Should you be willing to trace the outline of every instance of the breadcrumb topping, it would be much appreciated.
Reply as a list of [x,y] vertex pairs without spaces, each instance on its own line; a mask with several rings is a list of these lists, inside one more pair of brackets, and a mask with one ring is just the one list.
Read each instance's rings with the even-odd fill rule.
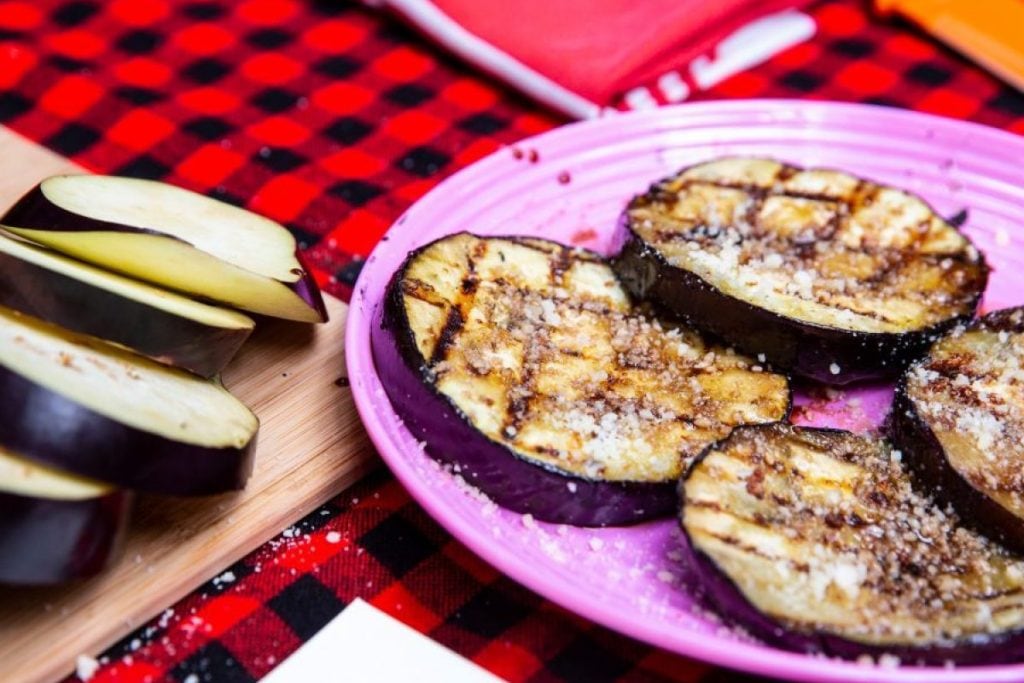
[[914,195],[835,171],[819,169],[806,170],[770,160],[737,158],[713,161],[690,168],[653,186],[648,193],[634,199],[628,211],[631,230],[674,265],[694,273],[726,294],[789,317],[860,331],[881,332],[922,328],[970,312],[984,282],[984,265],[970,242]]
[[915,491],[898,455],[883,442],[843,432],[807,430],[781,425],[739,430],[699,464],[686,483],[685,527],[700,549],[709,554],[758,608],[796,630],[829,632],[859,642],[883,645],[922,645],[985,637],[1024,627],[1024,562],[980,535],[961,526],[955,513]]
[[1021,309],[991,315],[970,328],[959,327],[935,344],[926,359],[912,368],[907,377],[906,390],[920,418],[927,423],[944,448],[949,463],[977,489],[987,494],[1019,516],[1024,516],[1024,323],[1021,319]]
[[[432,359],[431,374],[439,390],[448,395],[482,433],[528,457],[588,479],[627,481],[667,481],[678,477],[700,451],[739,424],[767,422],[782,418],[788,407],[788,384],[781,375],[752,370],[752,361],[725,348],[709,345],[693,331],[663,324],[645,310],[633,307],[608,265],[593,255],[546,242],[482,239],[463,234],[436,244],[406,271],[408,281],[429,279],[434,305],[416,295],[427,289],[419,284],[405,287],[407,313],[425,359]],[[458,276],[440,277],[438,261],[457,264]],[[461,321],[453,334],[450,321]],[[463,284],[471,276],[472,288]]]

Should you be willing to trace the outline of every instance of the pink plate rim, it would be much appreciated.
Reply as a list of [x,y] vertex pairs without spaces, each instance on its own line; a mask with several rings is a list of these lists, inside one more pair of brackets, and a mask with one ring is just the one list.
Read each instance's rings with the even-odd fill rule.
[[[448,197],[473,184],[474,179],[508,162],[508,148],[499,150],[444,180],[399,218],[365,264],[350,303],[345,341],[347,367],[356,408],[372,441],[393,473],[426,512],[472,551],[506,575],[562,607],[599,624],[671,652],[759,675],[809,681],[898,681],[904,683],[960,683],[1024,681],[1024,664],[951,668],[906,666],[889,669],[805,655],[710,633],[686,632],[686,637],[593,600],[586,600],[586,591],[570,590],[560,581],[547,579],[524,559],[511,552],[480,526],[472,526],[450,511],[441,490],[424,485],[412,464],[398,446],[394,434],[400,422],[393,413],[382,414],[372,406],[372,394],[381,389],[372,361],[369,338],[372,317],[386,283],[405,254],[389,244],[388,238],[416,227],[410,218],[422,210],[443,208]],[[806,127],[821,127],[844,119],[868,121],[881,132],[909,125],[934,130],[936,141],[970,139],[971,145],[947,149],[951,158],[969,157],[980,149],[998,157],[1024,159],[1024,138],[978,124],[872,105],[783,99],[777,100],[740,100],[688,103],[573,123],[515,143],[516,147],[542,149],[593,136],[602,140],[612,135],[645,130],[662,125],[676,127],[723,118],[736,128],[738,118],[752,128],[766,122],[792,121],[793,134]],[[1017,184],[1017,178],[1003,177],[995,180]]]

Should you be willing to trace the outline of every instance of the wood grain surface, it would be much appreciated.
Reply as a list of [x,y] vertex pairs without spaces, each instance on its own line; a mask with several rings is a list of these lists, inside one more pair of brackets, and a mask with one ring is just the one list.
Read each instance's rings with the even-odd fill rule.
[[[317,326],[261,319],[256,331],[223,375],[226,386],[255,411],[261,422],[253,475],[244,491],[214,497],[186,499],[140,495],[118,561],[99,577],[59,588],[0,588],[0,680],[6,683],[46,681],[71,673],[78,654],[95,655],[241,557],[356,481],[378,461],[358,418],[349,390],[335,383],[345,374],[343,342],[347,304],[326,296],[331,322]],[[0,211],[40,179],[54,173],[83,171],[72,163],[0,127]]]

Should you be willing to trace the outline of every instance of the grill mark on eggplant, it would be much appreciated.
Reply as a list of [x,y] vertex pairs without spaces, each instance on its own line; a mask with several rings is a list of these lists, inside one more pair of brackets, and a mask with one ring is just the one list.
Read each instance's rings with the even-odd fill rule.
[[463,277],[458,288],[458,295],[449,308],[446,319],[434,348],[428,364],[431,368],[435,367],[446,359],[450,348],[454,345],[465,324],[465,314],[462,310],[464,306],[468,309],[470,303],[476,292],[479,282],[476,272],[476,263],[486,255],[486,242],[481,242],[475,245],[471,253],[467,255],[466,264],[466,273]]
[[[1003,590],[978,593],[974,594],[975,599],[983,599],[990,600],[1018,595],[1024,593],[1024,587],[1019,586]],[[1019,604],[1012,607],[1019,608],[1023,606]]]
[[409,296],[435,307],[444,308],[448,307],[448,302],[437,295],[433,286],[428,283],[421,280],[408,278],[402,280],[402,291],[404,295]]
[[686,502],[687,509],[708,509],[717,512],[726,512],[724,506],[717,502],[712,500],[699,499],[695,500],[691,500]]
[[767,560],[782,560],[783,558],[779,556],[769,554],[761,550],[759,547],[741,542],[738,538],[725,534],[707,531],[702,531],[702,533],[723,543],[734,547],[746,553],[760,557]]
[[954,329],[932,345],[928,355],[907,372],[897,390],[897,406],[891,426],[893,438],[906,454],[922,485],[935,489],[942,500],[954,506],[977,531],[984,533],[1017,550],[1024,550],[1024,411],[1024,308],[996,311],[971,324]]
[[[764,603],[780,611],[762,613],[784,627],[815,638],[814,642],[842,643],[845,652],[876,647],[912,652],[914,657],[928,655],[938,643],[957,648],[942,651],[940,659],[968,653],[963,648],[983,647],[994,653],[1007,637],[1017,638],[1024,628],[1024,561],[978,535],[960,528],[958,519],[945,513],[929,499],[911,491],[909,476],[879,442],[842,432],[780,426],[742,427],[708,451],[683,482],[682,523],[694,547],[708,559],[702,570],[724,572],[731,582],[708,583],[715,606],[735,609],[726,614],[756,629],[756,635],[790,644],[805,642],[764,625],[763,619],[751,622],[749,611]],[[806,462],[816,471],[829,471],[828,459],[844,463],[843,482],[857,490],[859,499],[883,512],[875,520],[820,493],[819,480],[834,481],[836,477],[813,477],[809,488],[787,487],[796,498],[762,513],[764,506],[743,499],[744,481],[756,480],[765,470],[743,468],[744,463],[787,460],[795,456],[790,441],[815,456]],[[805,542],[800,550],[814,551],[807,567],[807,584],[794,583],[783,574],[757,570],[765,555],[772,564],[802,559],[788,554],[772,558],[776,544],[796,537]],[[713,518],[687,515],[688,509],[709,508],[746,523],[756,522],[763,531],[751,532],[759,547],[747,550]],[[701,540],[706,536],[739,549],[747,558],[730,565],[730,555]],[[783,486],[797,464],[793,462],[771,476],[775,486]],[[762,600],[759,592],[794,591],[786,601]],[[734,460],[727,470],[738,473],[738,480],[716,476],[714,468],[726,466],[722,458]],[[843,568],[849,562],[865,563],[862,575]],[[841,613],[834,624],[818,615],[835,610]],[[859,575],[859,583],[851,595],[844,586]],[[817,566],[824,558],[834,557],[840,565]],[[997,614],[1010,621],[997,627],[990,617]],[[734,592],[747,601],[741,610]],[[750,443],[758,444],[753,452],[742,448]],[[802,490],[817,491],[806,498]],[[743,509],[743,517],[729,511]],[[824,557],[817,548],[829,548]],[[815,600],[828,602],[819,608]]]
[[449,308],[447,317],[437,342],[433,349],[429,364],[430,367],[434,367],[446,359],[449,349],[455,342],[456,338],[464,326],[465,322],[462,312],[458,304],[454,304]]
[[570,250],[566,248],[562,248],[555,253],[554,258],[549,260],[549,284],[556,287],[563,287],[566,272],[571,266],[571,255]]
[[[864,186],[863,182],[859,183],[850,194],[844,195],[797,191],[790,189],[781,189],[773,186],[763,187],[755,184],[698,178],[684,180],[674,192],[664,186],[658,186],[653,197],[653,203],[660,201],[669,204],[678,202],[680,190],[690,188],[695,185],[711,186],[723,189],[739,190],[749,195],[751,199],[764,201],[768,196],[775,196],[796,199],[803,199],[820,202],[835,203],[841,206],[848,204],[856,204],[857,190]],[[784,167],[776,178],[775,183],[784,182],[796,174],[797,170]],[[781,172],[790,171],[785,177],[781,177]]]
[[[756,420],[763,412],[776,420],[785,412],[785,397],[768,388],[779,384],[780,376],[746,370],[753,361],[706,343],[692,332],[664,329],[640,306],[633,306],[606,263],[595,254],[535,239],[476,238],[462,233],[422,249],[402,272],[408,279],[427,279],[449,304],[441,316],[419,308],[414,329],[431,343],[419,343],[433,372],[426,376],[460,412],[456,415],[497,443],[549,470],[565,471],[572,476],[631,485],[658,485],[670,491],[677,475],[711,440],[722,437],[736,419],[731,406],[752,390],[759,392],[755,407],[741,412]],[[686,383],[699,360],[702,372],[739,371],[734,388],[707,390],[713,401],[700,406]],[[620,418],[621,431],[609,430],[605,418]],[[731,416],[719,421],[716,411],[724,409]],[[421,288],[414,285],[402,289],[422,295]],[[462,270],[461,276],[451,277],[451,267]]]
[[[644,199],[631,202],[631,210],[640,209],[649,212],[648,225],[653,234],[642,233],[645,254],[656,254],[658,243],[702,245],[696,252],[720,253],[715,249],[726,227],[729,231],[726,246],[738,252],[737,261],[741,267],[761,268],[760,261],[767,254],[790,252],[796,256],[796,264],[785,261],[787,269],[807,269],[815,278],[823,277],[815,271],[821,268],[833,268],[821,283],[815,279],[805,291],[796,286],[796,298],[808,300],[828,311],[829,320],[850,321],[869,330],[891,330],[942,315],[948,309],[951,323],[957,310],[970,311],[976,304],[987,273],[983,261],[954,248],[955,244],[934,254],[917,253],[914,243],[947,239],[938,233],[902,227],[889,237],[876,227],[889,211],[919,210],[913,195],[885,195],[886,204],[880,215],[873,213],[858,217],[860,212],[878,202],[885,187],[849,176],[836,176],[837,180],[825,179],[832,189],[821,191],[800,191],[799,186],[781,187],[803,169],[781,164],[772,175],[761,175],[756,182],[736,181],[710,176],[675,177],[656,184]],[[659,223],[690,189],[698,186],[743,192],[748,200],[743,208],[732,198],[723,200],[729,203],[711,208],[716,212],[741,210],[743,215],[736,214],[719,224],[690,226],[673,215],[662,227]],[[785,203],[798,199],[822,203],[831,209],[797,208],[806,212],[806,231],[815,233],[815,240],[801,243],[800,232],[773,237],[764,224],[763,206],[768,197],[778,198],[785,212]],[[945,258],[953,264],[938,291],[944,293],[944,299],[934,297],[931,289],[913,289],[918,277],[933,283]],[[841,232],[843,237],[832,237],[838,246],[837,258],[817,257],[816,252],[821,236],[836,235]],[[863,372],[856,359],[843,356],[839,364],[843,377]],[[739,337],[708,324],[711,328],[748,352],[771,350],[742,343]],[[701,325],[704,312],[695,313],[684,305],[674,313]],[[791,366],[782,352],[765,353],[771,361],[782,367]],[[865,242],[857,246],[845,245],[850,229]],[[784,277],[781,285],[770,279],[769,288],[784,287],[786,296],[795,296]],[[716,289],[719,285],[699,268],[692,271]],[[727,294],[745,301],[741,285],[734,283],[738,291],[727,290]],[[906,349],[920,348],[924,340],[908,341]],[[932,213],[932,218],[922,220],[920,225],[933,228],[932,219],[942,221]],[[903,366],[907,361],[900,356],[892,364],[894,370]],[[903,250],[915,251],[916,264],[910,261]],[[686,262],[685,252],[673,251]],[[801,320],[801,309],[794,308],[798,313],[794,320]],[[863,253],[866,264],[855,260]],[[859,221],[855,227],[847,227],[853,219]],[[851,254],[849,260],[841,254],[844,250]],[[867,286],[867,294],[862,294],[860,288]],[[900,196],[906,196],[906,210]],[[672,255],[667,263],[675,266]],[[808,316],[809,321],[823,324]]]
[[782,165],[778,170],[775,177],[775,182],[785,182],[798,173],[797,169],[791,166],[786,165]]
[[[530,417],[532,403],[536,392],[535,383],[535,363],[528,363],[525,354],[530,354],[537,345],[524,350],[524,360],[518,391],[514,392],[509,402],[502,426],[502,433],[514,435]],[[549,258],[548,284],[553,287],[565,287],[565,274],[571,266],[571,249],[560,245],[553,253],[553,258]],[[558,449],[535,446],[537,451],[558,458],[564,454]],[[578,304],[578,310],[584,310],[586,302]],[[566,355],[581,357],[580,353]],[[547,331],[541,333],[546,335]]]

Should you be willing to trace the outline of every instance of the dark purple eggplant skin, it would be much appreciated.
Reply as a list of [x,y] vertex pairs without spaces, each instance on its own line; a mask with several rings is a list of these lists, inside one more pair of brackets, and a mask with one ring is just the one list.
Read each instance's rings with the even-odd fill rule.
[[127,492],[116,490],[106,495],[82,500],[63,500],[31,497],[0,492],[0,583],[19,585],[49,585],[92,576],[104,569],[115,554],[125,528],[131,497]]
[[[973,486],[949,464],[944,449],[932,429],[919,413],[908,394],[905,374],[897,386],[888,425],[889,436],[895,447],[901,451],[905,463],[919,489],[954,507],[964,525],[1017,552],[1024,553],[1024,519],[1019,518]],[[1024,323],[1015,324],[1009,319],[1019,308],[992,312],[968,326],[967,330],[984,329],[1017,333],[1024,332]]]
[[225,367],[251,333],[251,329],[228,329],[208,326],[119,295],[7,254],[0,253],[0,305],[55,324],[70,330],[114,342],[165,364],[185,369],[206,378],[213,377]]
[[317,313],[321,324],[329,321],[329,315],[320,288],[307,265],[303,256],[297,249],[294,256],[302,268],[293,271],[299,278],[293,283],[283,283],[293,291]]
[[[41,185],[37,185],[18,200],[0,219],[0,223],[21,228],[54,231],[87,232],[97,231],[148,234],[187,243],[178,237],[157,231],[83,216],[67,210],[51,202],[42,192]],[[318,285],[305,264],[300,252],[296,250],[295,256],[302,267],[293,271],[297,278],[294,282],[282,282],[317,313],[321,322],[327,322],[328,314]],[[213,299],[204,299],[212,303],[221,303]]]
[[[624,215],[619,223],[613,243],[620,247],[611,264],[625,288],[635,299],[651,301],[700,330],[713,334],[748,355],[763,354],[774,367],[807,378],[833,385],[895,377],[924,352],[937,337],[973,316],[987,282],[988,267],[982,260],[980,281],[969,314],[949,319],[923,329],[899,333],[871,333],[850,331],[796,320],[761,308],[721,292],[696,274],[672,265],[631,230]],[[839,368],[839,373],[832,373],[833,364]]]
[[[953,642],[916,646],[886,647],[862,643],[828,633],[811,633],[788,628],[757,609],[729,577],[720,570],[712,558],[695,547],[683,523],[686,511],[685,482],[688,476],[709,453],[719,447],[720,442],[710,446],[695,460],[679,482],[678,489],[679,508],[678,519],[682,532],[680,561],[702,606],[728,623],[767,643],[790,651],[848,659],[855,659],[864,655],[877,658],[886,655],[898,657],[903,664],[944,665],[949,662],[960,664],[991,664],[1024,661],[1024,631],[1016,631],[989,637]],[[822,428],[813,431],[836,432],[841,430]]]
[[702,552],[694,548],[684,530],[681,559],[690,574],[699,577],[699,600],[704,608],[719,615],[725,622],[740,628],[764,642],[790,651],[848,659],[855,659],[865,655],[877,658],[886,655],[897,657],[904,664],[943,665],[950,661],[959,664],[991,664],[1024,661],[1024,632],[1017,631],[981,639],[916,646],[886,647],[861,643],[826,633],[814,634],[791,629],[767,616],[751,604],[730,578],[720,571],[712,559]]
[[[401,283],[406,269],[404,265],[393,277],[375,314],[371,329],[371,347],[377,372],[395,411],[415,438],[426,444],[426,452],[440,462],[458,466],[462,477],[500,506],[548,522],[587,526],[625,525],[671,515],[676,505],[675,482],[615,482],[589,479],[526,459],[505,445],[492,440],[475,429],[463,412],[428,380],[428,368],[417,348],[402,303]],[[409,255],[408,265],[419,251]],[[575,484],[575,491],[570,493],[569,484]]]
[[213,448],[181,443],[119,423],[30,380],[7,368],[0,366],[0,403],[6,406],[5,418],[0,421],[0,444],[24,457],[129,489],[183,496],[214,494],[243,488],[251,472],[256,436],[241,448]]

